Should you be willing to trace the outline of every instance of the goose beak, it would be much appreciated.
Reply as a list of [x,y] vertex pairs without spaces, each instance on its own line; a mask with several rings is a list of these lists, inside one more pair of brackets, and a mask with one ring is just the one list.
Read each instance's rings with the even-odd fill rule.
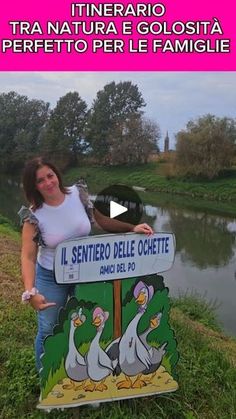
[[101,324],[101,319],[98,317],[97,317],[93,320],[92,324],[97,327],[99,327]]
[[78,316],[74,321],[74,326],[77,327],[83,324],[80,318]]
[[146,297],[145,293],[141,292],[140,292],[136,300],[135,299],[136,303],[139,303],[137,304],[142,305],[146,303]]
[[155,317],[151,319],[150,322],[150,327],[153,329],[157,328],[159,325],[159,319],[158,319]]

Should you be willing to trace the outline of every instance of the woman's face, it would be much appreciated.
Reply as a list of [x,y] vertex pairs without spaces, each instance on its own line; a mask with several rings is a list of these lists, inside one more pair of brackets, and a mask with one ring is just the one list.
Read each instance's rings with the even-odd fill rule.
[[36,189],[40,192],[46,202],[47,198],[48,199],[52,198],[60,192],[59,183],[58,177],[57,176],[53,170],[47,166],[43,166],[43,167],[38,169],[36,173]]

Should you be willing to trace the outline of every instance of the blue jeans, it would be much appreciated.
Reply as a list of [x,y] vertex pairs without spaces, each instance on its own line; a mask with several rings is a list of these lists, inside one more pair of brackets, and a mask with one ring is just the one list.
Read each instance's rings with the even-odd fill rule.
[[44,351],[43,344],[45,337],[52,334],[53,328],[58,321],[58,314],[61,307],[65,306],[67,300],[74,292],[74,285],[67,285],[57,284],[55,280],[54,272],[46,269],[37,263],[36,268],[36,278],[35,285],[41,295],[42,294],[46,298],[47,302],[55,302],[57,306],[50,307],[44,310],[38,311],[38,332],[35,341],[36,362],[36,366],[39,371],[41,367],[41,363],[40,358]]

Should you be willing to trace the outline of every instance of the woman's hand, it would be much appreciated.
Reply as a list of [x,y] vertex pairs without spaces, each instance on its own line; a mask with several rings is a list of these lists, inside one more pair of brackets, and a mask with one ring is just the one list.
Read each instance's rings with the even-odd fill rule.
[[56,303],[52,302],[47,302],[44,296],[43,295],[38,293],[30,298],[30,303],[33,308],[37,311],[43,310],[56,305]]
[[140,224],[136,225],[133,229],[133,232],[138,233],[140,233],[150,235],[154,233],[153,229],[146,223],[142,223],[144,224]]

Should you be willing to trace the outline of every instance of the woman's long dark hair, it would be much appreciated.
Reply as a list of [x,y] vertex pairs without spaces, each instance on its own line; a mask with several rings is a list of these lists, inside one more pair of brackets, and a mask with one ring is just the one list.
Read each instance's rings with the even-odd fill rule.
[[23,172],[23,186],[26,198],[27,198],[28,202],[32,205],[32,209],[35,210],[43,205],[44,200],[41,194],[36,188],[36,176],[37,170],[45,166],[49,167],[56,175],[58,179],[59,183],[59,187],[62,193],[67,194],[69,193],[68,189],[63,186],[61,174],[54,164],[53,164],[44,157],[37,157],[32,159],[26,163]]

